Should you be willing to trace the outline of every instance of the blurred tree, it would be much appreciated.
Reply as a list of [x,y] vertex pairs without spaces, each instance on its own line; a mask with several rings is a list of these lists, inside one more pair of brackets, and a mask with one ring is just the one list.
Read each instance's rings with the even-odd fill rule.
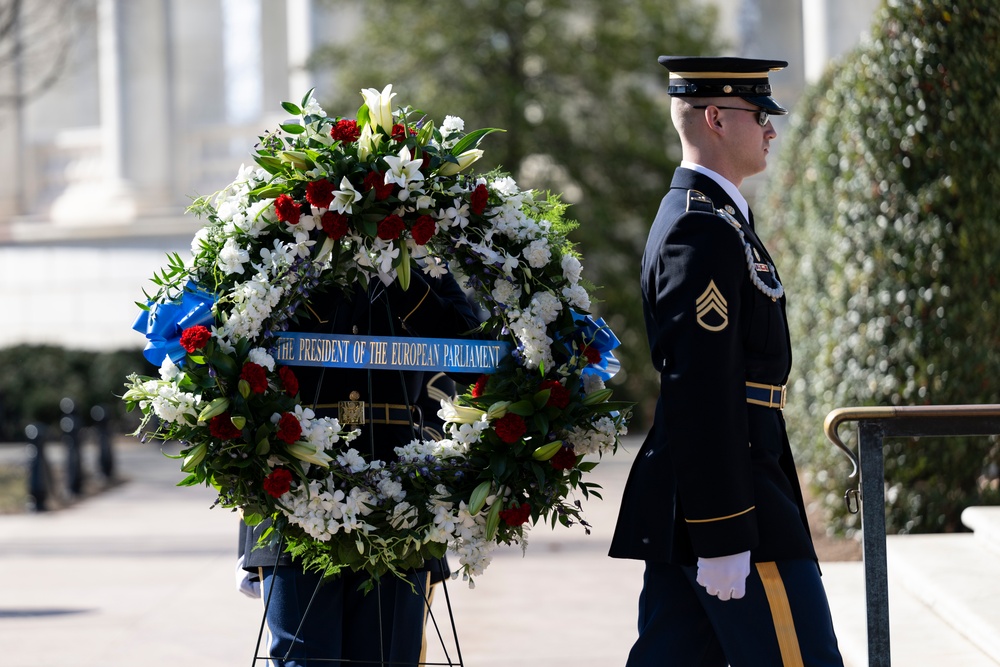
[[9,106],[19,105],[39,95],[49,88],[64,71],[70,50],[79,7],[84,0],[0,0],[0,81],[5,82],[0,89],[0,105]]
[[[1000,266],[1000,123],[1000,5],[994,0],[896,0],[885,3],[875,17],[872,39],[838,62],[801,99],[773,174],[766,202],[784,239],[776,249],[790,296],[789,308],[796,358],[788,419],[797,443],[806,443],[813,486],[825,493],[829,510],[843,516],[842,492],[848,483],[846,461],[822,437],[822,420],[831,409],[842,406],[1000,403],[1000,293],[997,280]],[[960,512],[971,503],[998,503],[997,478],[998,444],[989,438],[890,440],[885,448],[889,529],[900,532],[960,531]],[[850,530],[857,527],[857,516],[845,517]]]
[[361,13],[363,25],[354,39],[318,49],[311,60],[315,69],[332,69],[344,97],[322,100],[328,112],[351,116],[360,104],[359,89],[392,83],[399,97],[440,121],[446,113],[463,117],[467,128],[496,127],[506,130],[483,141],[489,166],[502,165],[522,186],[562,193],[582,227],[573,234],[584,256],[585,277],[600,287],[595,311],[607,320],[624,345],[617,353],[624,369],[612,383],[623,388],[618,397],[641,402],[633,428],[642,428],[659,380],[651,373],[638,289],[638,264],[647,231],[679,157],[679,146],[669,121],[665,71],[655,62],[662,53],[698,55],[708,50],[715,23],[714,12],[691,0],[429,0],[405,10],[394,0],[340,0],[329,4]]

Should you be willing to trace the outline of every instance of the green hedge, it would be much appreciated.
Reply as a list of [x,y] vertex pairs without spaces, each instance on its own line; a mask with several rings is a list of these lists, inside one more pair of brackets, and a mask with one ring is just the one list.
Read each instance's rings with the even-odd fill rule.
[[[822,420],[833,407],[850,406],[1000,403],[1000,48],[1000,4],[993,0],[915,0],[885,3],[876,15],[871,39],[837,63],[800,99],[790,128],[785,134],[765,202],[777,222],[777,255],[788,288],[795,361],[788,421],[815,489],[848,528],[856,528],[857,517],[845,516],[841,495],[849,484],[847,460],[822,437]],[[929,532],[961,530],[960,513],[967,505],[999,502],[996,477],[1000,450],[994,438],[890,440],[886,448],[887,520],[891,532]]]
[[0,349],[0,441],[23,441],[25,426],[30,423],[42,423],[58,431],[61,398],[67,397],[73,400],[78,414],[86,425],[90,423],[90,409],[97,405],[104,406],[113,428],[118,432],[132,431],[137,424],[135,416],[125,414],[124,405],[118,397],[124,392],[124,382],[128,373],[155,374],[155,369],[145,361],[140,350],[101,352],[70,350],[54,346],[23,345]]

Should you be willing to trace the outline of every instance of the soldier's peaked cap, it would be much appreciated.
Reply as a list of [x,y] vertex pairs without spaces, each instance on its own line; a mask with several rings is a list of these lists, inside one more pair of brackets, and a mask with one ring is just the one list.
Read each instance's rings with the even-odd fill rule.
[[787,114],[787,110],[778,104],[771,96],[771,86],[768,78],[769,72],[783,69],[789,64],[785,61],[724,57],[659,56],[658,62],[670,71],[669,95],[679,97],[739,97],[772,114],[779,115]]

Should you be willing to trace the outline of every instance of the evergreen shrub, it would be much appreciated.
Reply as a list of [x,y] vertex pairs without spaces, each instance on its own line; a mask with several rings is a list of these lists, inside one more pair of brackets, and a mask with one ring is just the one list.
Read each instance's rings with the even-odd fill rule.
[[39,423],[49,428],[49,433],[60,433],[59,422],[63,415],[59,403],[64,397],[73,400],[76,412],[85,426],[92,423],[90,411],[93,406],[102,406],[114,432],[122,433],[134,429],[138,421],[134,416],[126,414],[124,404],[119,398],[124,392],[124,378],[130,373],[155,374],[155,369],[145,361],[140,350],[125,350],[106,352],[71,350],[56,346],[40,345],[20,345],[0,349],[0,441],[19,441],[25,439],[24,428],[31,423]]
[[[1000,32],[1000,4],[994,0],[897,0],[881,5],[870,38],[830,69],[798,102],[765,196],[766,209],[777,222],[775,249],[788,292],[795,361],[787,412],[792,435],[810,482],[831,513],[844,519],[830,524],[856,530],[860,518],[846,515],[842,494],[858,480],[848,480],[848,460],[825,439],[821,424],[834,407],[1000,403]],[[995,437],[886,440],[887,528],[893,532],[937,532],[961,530],[960,513],[968,505],[998,503],[997,470],[1000,451]],[[857,430],[845,424],[841,435]]]

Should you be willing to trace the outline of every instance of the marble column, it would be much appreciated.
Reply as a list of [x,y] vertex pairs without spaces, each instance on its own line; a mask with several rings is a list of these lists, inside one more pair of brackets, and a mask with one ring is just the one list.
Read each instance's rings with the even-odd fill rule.
[[50,215],[54,224],[128,223],[136,217],[136,204],[133,191],[124,174],[125,127],[123,117],[123,101],[121,0],[97,0],[98,38],[98,74],[100,121],[100,146],[101,154],[99,179],[89,175],[84,179],[76,180],[68,173],[68,185],[52,204]]

